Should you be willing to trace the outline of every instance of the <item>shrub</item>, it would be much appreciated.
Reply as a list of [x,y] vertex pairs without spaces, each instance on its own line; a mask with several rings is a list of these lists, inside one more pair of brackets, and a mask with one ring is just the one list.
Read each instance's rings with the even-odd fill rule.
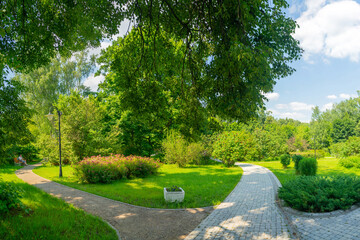
[[258,156],[258,153],[255,147],[255,142],[252,136],[244,131],[232,131],[230,132],[224,132],[218,136],[217,140],[213,143],[213,156],[221,160],[228,167],[234,165],[236,161],[250,161],[256,159],[256,156]]
[[[360,178],[348,176],[329,176],[325,177],[315,176],[301,176],[289,181],[285,182],[279,190],[279,197],[285,201],[289,206],[300,211],[313,212],[328,212],[340,209],[348,209],[354,204],[360,201]],[[301,162],[305,160],[304,158]]]
[[360,156],[350,156],[352,157],[343,158],[339,160],[339,165],[344,167],[347,168],[351,168],[355,167],[356,168],[360,168]]
[[345,142],[341,142],[331,145],[330,150],[331,148],[332,154],[336,157],[346,157],[358,155],[360,154],[360,137],[351,136]]
[[164,150],[165,157],[164,158],[167,163],[173,164],[177,163],[179,167],[183,167],[188,163],[188,159],[186,154],[187,148],[187,143],[185,139],[179,134],[173,131],[171,131],[167,136],[162,145]]
[[282,154],[280,157],[280,161],[283,166],[283,168],[288,168],[286,167],[290,164],[290,160],[291,158],[289,154]]
[[206,162],[209,156],[202,143],[189,143],[178,133],[173,131],[168,134],[166,139],[163,142],[164,158],[167,163],[173,164],[177,163],[179,167],[183,167],[188,163],[200,165],[204,162]]
[[22,204],[20,200],[22,194],[21,190],[14,185],[13,184],[4,182],[0,179],[0,215],[7,213],[12,209],[22,207]]
[[77,164],[73,165],[74,169],[74,174],[81,182],[94,183],[106,183],[123,178],[141,177],[145,177],[149,175],[155,174],[160,166],[160,164],[152,159],[147,157],[131,156],[126,157],[122,155],[112,155],[107,157],[95,156],[88,158],[86,158]]
[[308,176],[312,176],[316,175],[317,169],[317,160],[314,158],[303,158],[299,163],[299,173],[302,175]]
[[200,143],[190,143],[187,147],[186,155],[188,163],[200,165],[202,163],[202,159],[207,156],[204,156],[204,146]]
[[304,157],[300,155],[294,154],[296,155],[292,155],[292,161],[293,161],[295,166],[296,174],[299,174],[300,173],[299,168],[299,163]]
[[[291,154],[301,155],[302,157],[307,158],[315,158],[315,151],[313,150],[309,151],[303,152],[292,152]],[[318,158],[322,158],[326,156],[326,152],[324,150],[320,149],[316,150],[316,156],[317,160]]]

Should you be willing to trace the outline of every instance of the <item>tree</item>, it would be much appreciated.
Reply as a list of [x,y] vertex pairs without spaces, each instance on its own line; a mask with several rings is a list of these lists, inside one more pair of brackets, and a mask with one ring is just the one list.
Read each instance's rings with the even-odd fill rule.
[[108,37],[118,32],[118,26],[125,16],[122,11],[122,3],[116,4],[112,1],[106,0],[55,1],[31,0],[18,1],[12,0],[0,2],[0,65],[18,71],[34,69],[46,64],[59,53],[64,56],[70,56],[74,51],[78,51],[90,46],[98,46],[103,37]]
[[85,51],[74,54],[73,58],[64,58],[59,56],[51,60],[49,64],[29,72],[30,73],[17,74],[14,79],[22,83],[26,90],[23,94],[23,98],[28,102],[32,109],[36,111],[41,117],[49,112],[49,108],[56,102],[61,94],[66,95],[70,95],[71,92],[75,90],[84,95],[88,94],[91,90],[89,88],[84,86],[83,82],[95,68],[95,60],[94,56],[88,57],[87,51]]
[[19,96],[23,89],[19,83],[15,81],[9,82],[11,81],[0,81],[0,164],[5,162],[3,162],[5,158],[11,158],[14,156],[9,156],[7,150],[14,145],[20,144],[21,145],[29,143],[32,137],[27,127],[30,122],[31,117],[32,113],[26,105],[25,101],[19,97]]
[[[174,61],[178,62],[175,67],[181,70],[181,74],[172,80],[174,84],[180,86],[181,98],[187,101],[197,99],[203,104],[190,104],[194,108],[200,109],[205,106],[207,111],[224,119],[235,119],[244,121],[256,115],[258,109],[263,106],[264,97],[262,93],[271,91],[276,79],[290,75],[294,70],[287,64],[299,58],[301,51],[296,40],[291,36],[296,26],[295,22],[285,16],[281,9],[288,6],[286,1],[275,1],[271,3],[264,1],[207,1],[195,2],[187,0],[174,2],[157,0],[159,1],[138,1],[134,3],[129,3],[127,10],[130,14],[135,13],[136,26],[131,37],[124,39],[129,50],[117,51],[118,58],[113,58],[112,66],[124,64],[125,55],[128,59],[127,65],[135,63],[127,74],[132,75],[141,68],[144,76],[153,75],[156,68],[158,74],[154,81],[158,84],[164,80],[162,70],[167,71],[174,70]],[[163,65],[161,59],[168,51],[158,43],[165,43],[166,41],[183,44],[177,47],[176,55],[170,62],[173,66]],[[140,83],[136,81],[127,80],[142,89],[144,93],[155,89],[154,82]],[[169,55],[175,52],[169,50]],[[129,58],[135,56],[135,61]]]

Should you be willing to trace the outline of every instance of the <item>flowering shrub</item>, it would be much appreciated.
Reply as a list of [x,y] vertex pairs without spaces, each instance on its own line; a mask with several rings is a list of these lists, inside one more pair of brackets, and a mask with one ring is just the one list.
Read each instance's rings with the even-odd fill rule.
[[155,174],[160,166],[160,164],[152,159],[144,157],[134,156],[130,156],[126,157],[122,155],[112,155],[107,157],[95,156],[90,157],[83,160],[74,166],[74,174],[81,182],[96,183],[106,183],[123,178],[142,177],[149,176],[147,175]]

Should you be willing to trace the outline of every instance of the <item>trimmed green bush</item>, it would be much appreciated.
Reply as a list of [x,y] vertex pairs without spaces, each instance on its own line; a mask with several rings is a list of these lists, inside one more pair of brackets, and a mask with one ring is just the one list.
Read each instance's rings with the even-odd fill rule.
[[21,190],[14,185],[10,183],[4,182],[0,179],[0,215],[7,213],[12,209],[22,207],[22,204],[20,200],[22,194]]
[[[301,176],[289,181],[285,182],[279,190],[279,197],[285,201],[289,206],[300,211],[313,212],[328,212],[340,209],[348,209],[354,204],[360,202],[360,177],[342,176],[329,176],[325,177],[321,176]],[[301,162],[305,160],[304,158]]]
[[303,158],[299,163],[299,171],[300,175],[311,176],[315,176],[317,172],[317,165],[318,167],[317,160],[314,158]]
[[290,160],[291,158],[289,154],[282,154],[280,157],[280,161],[283,166],[283,168],[288,168],[286,167],[290,164]]
[[304,157],[300,155],[294,154],[296,155],[292,155],[292,161],[294,162],[296,174],[299,174],[300,173],[299,168],[299,163]]
[[360,156],[350,156],[352,157],[343,158],[339,160],[339,165],[344,167],[347,168],[351,168],[355,167],[356,168],[360,168]]

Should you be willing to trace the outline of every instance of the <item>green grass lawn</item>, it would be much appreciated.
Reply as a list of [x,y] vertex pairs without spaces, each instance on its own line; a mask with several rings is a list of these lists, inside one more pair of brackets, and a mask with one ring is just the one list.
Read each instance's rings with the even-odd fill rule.
[[[242,169],[238,167],[225,168],[222,164],[215,163],[211,165],[197,166],[189,166],[184,168],[180,168],[175,165],[162,165],[157,175],[144,178],[128,179],[124,179],[107,184],[84,184],[78,183],[76,178],[73,175],[73,168],[70,166],[63,166],[63,178],[58,178],[59,167],[45,166],[34,169],[35,173],[43,177],[68,186],[112,199],[140,206],[155,208],[190,208],[211,206],[220,204],[233,189],[240,180],[242,173]],[[182,187],[185,192],[185,198],[183,203],[165,203],[163,195],[163,188],[172,186],[175,185]]]
[[[355,168],[349,169],[345,168],[338,165],[338,159],[334,158],[323,158],[318,160],[318,168],[317,175],[325,176],[332,175],[338,175],[343,174],[360,176],[360,170]],[[271,162],[248,162],[250,163],[262,166],[267,168],[273,172],[277,177],[282,184],[289,180],[296,178],[294,164],[292,161],[287,169],[284,169],[279,161],[273,161]]]
[[83,211],[72,206],[30,185],[25,183],[17,177],[14,173],[20,167],[10,166],[0,166],[0,177],[5,181],[12,182],[19,187],[24,190],[24,195],[21,202],[31,209],[29,214],[19,211],[14,211],[4,216],[0,216],[0,239],[118,239],[115,231],[99,218],[88,214]]

